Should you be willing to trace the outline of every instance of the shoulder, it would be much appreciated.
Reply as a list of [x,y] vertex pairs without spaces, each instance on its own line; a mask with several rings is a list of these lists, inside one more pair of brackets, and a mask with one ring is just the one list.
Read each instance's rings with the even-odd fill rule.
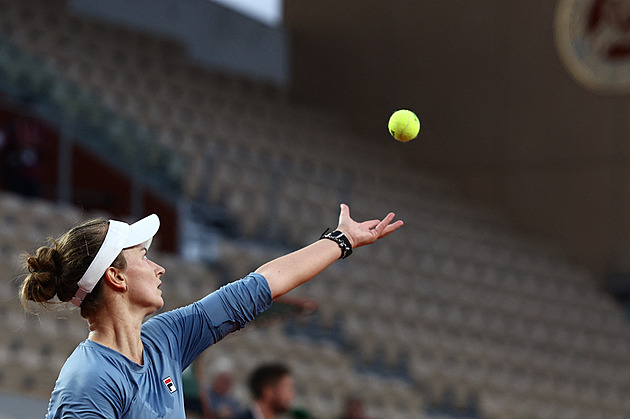
[[123,412],[129,393],[130,386],[124,360],[116,358],[113,354],[109,354],[90,341],[84,341],[79,345],[68,359],[62,368],[50,399],[49,410],[49,418],[67,412],[81,416],[80,411],[104,417],[118,417],[117,412]]
[[95,385],[96,378],[103,377],[117,378],[125,374],[126,366],[129,362],[125,357],[113,350],[105,347],[89,340],[85,340],[77,346],[75,350],[70,356],[62,368],[59,378],[81,385]]

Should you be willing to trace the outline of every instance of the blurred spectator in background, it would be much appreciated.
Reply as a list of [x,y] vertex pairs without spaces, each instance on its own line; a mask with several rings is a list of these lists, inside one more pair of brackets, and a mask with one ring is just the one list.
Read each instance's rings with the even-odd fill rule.
[[203,374],[204,376],[203,362],[204,352],[182,372],[182,379],[184,398],[184,404],[187,418],[198,418],[202,417],[205,419],[212,418],[208,416],[209,408],[207,404],[207,399],[204,395],[203,388]]
[[288,367],[279,363],[273,363],[269,364],[264,364],[256,368],[249,379],[249,387],[254,401],[251,408],[238,417],[238,419],[271,419],[276,418],[283,414],[290,412],[296,392],[295,391],[294,380]]
[[344,410],[339,419],[369,419],[365,413],[364,405],[363,400],[357,397],[351,397],[346,400]]
[[244,409],[233,394],[233,383],[234,367],[233,363],[229,358],[223,357],[219,357],[213,361],[208,372],[211,379],[210,384],[204,391],[207,402],[203,402],[204,406],[208,406],[209,414],[205,414],[203,418],[224,419],[232,419],[243,413]]
[[190,417],[203,417],[203,419],[233,419],[239,416],[244,411],[243,407],[233,395],[233,378],[234,366],[232,361],[225,357],[219,357],[211,362],[206,369],[206,358],[210,356],[204,352],[183,372],[183,383],[186,411]]

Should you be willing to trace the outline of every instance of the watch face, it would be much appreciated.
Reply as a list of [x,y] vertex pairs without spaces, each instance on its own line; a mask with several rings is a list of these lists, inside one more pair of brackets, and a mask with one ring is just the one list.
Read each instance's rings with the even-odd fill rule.
[[579,83],[588,89],[598,93],[621,94],[630,92],[630,0],[558,0],[555,15],[554,29],[556,46],[560,57],[570,75]]

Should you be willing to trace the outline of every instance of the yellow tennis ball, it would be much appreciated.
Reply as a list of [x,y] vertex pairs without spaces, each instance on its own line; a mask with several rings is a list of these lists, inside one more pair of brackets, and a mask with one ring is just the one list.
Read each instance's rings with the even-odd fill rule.
[[403,142],[407,142],[414,139],[419,134],[421,125],[419,119],[412,111],[403,109],[395,112],[390,117],[388,125],[389,131],[396,140]]

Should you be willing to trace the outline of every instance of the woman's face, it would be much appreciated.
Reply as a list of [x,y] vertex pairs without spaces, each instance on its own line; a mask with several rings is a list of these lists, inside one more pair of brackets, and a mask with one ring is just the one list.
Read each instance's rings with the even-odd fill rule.
[[164,268],[147,258],[147,250],[143,245],[139,245],[123,250],[127,266],[121,272],[127,280],[128,291],[128,297],[131,303],[139,308],[146,309],[146,314],[150,314],[163,307],[162,291],[159,288],[162,282],[160,278],[165,272]]

